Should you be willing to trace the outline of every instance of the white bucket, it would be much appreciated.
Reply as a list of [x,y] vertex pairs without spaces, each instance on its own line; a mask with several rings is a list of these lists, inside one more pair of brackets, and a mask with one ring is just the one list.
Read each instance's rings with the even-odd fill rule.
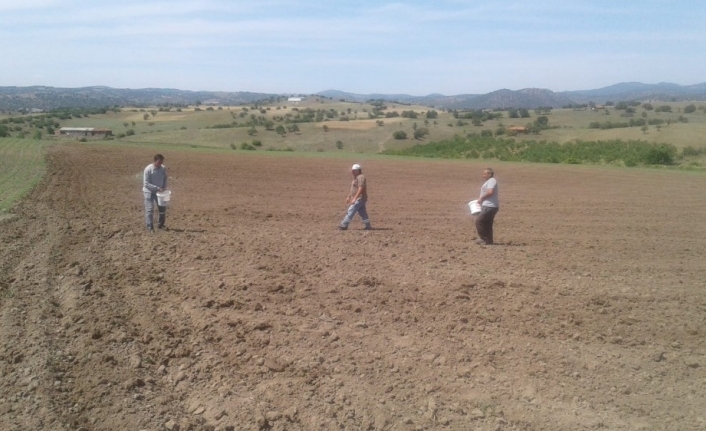
[[470,209],[472,215],[476,215],[480,213],[481,211],[481,205],[479,205],[477,200],[474,200],[470,202],[469,201],[468,205]]
[[171,196],[171,191],[167,190],[164,190],[164,191],[156,193],[157,198],[159,207],[160,206],[166,206],[169,204]]

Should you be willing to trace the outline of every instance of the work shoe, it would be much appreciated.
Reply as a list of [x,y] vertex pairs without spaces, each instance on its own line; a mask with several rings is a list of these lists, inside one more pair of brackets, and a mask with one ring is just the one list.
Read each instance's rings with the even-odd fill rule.
[[364,229],[365,230],[372,230],[371,224],[370,226],[369,224],[365,226]]
[[167,229],[164,224],[160,224],[156,227],[158,227],[158,229],[164,230],[168,230]]
[[478,239],[474,242],[477,244],[482,245],[486,245],[486,242],[485,241],[481,239]]
[[347,230],[348,227],[343,225],[339,225],[338,228],[340,230]]
[[150,233],[155,233],[154,228],[150,226],[150,227],[147,228],[149,234]]

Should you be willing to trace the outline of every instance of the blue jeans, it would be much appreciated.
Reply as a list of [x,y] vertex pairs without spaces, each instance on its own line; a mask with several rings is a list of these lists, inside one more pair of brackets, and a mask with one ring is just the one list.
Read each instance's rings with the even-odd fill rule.
[[355,214],[358,213],[363,220],[366,227],[370,226],[370,221],[366,209],[366,202],[364,202],[359,199],[353,204],[349,208],[345,217],[341,223],[341,226],[347,227],[350,223]]
[[[149,230],[153,228],[153,207],[158,201],[156,193],[147,192],[143,192],[144,196],[145,216],[146,226]],[[158,219],[158,224],[160,227],[164,227],[166,215],[166,206],[161,206],[157,205],[159,214]]]

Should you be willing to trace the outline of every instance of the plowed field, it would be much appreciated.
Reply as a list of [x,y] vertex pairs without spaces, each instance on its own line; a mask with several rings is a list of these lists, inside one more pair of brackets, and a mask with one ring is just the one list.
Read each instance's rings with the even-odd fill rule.
[[166,152],[173,198],[165,230],[149,235],[143,225],[141,174],[153,153],[135,148],[65,145],[50,150],[46,178],[15,211],[15,216],[0,222],[0,429],[5,430],[438,430],[706,430],[706,180],[703,176],[671,171],[509,164],[495,166],[502,207],[496,219],[496,246],[473,245],[474,227],[464,203],[478,195],[483,165],[475,163],[374,158],[361,163],[370,182],[368,210],[375,230],[364,231],[358,218],[345,233],[335,229],[345,209],[352,160],[265,154]]

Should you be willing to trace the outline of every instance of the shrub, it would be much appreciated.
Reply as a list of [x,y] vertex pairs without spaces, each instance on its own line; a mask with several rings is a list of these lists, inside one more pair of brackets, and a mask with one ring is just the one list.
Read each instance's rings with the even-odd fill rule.
[[252,143],[253,146],[256,147],[260,147],[262,146],[262,142],[259,140],[253,140]]
[[126,132],[127,137],[128,136],[132,136],[136,134],[135,133],[134,129],[128,129]]
[[342,141],[338,140],[335,144],[337,149],[341,150],[342,148],[343,150],[343,145]]
[[418,116],[416,112],[412,110],[408,110],[410,111],[404,111],[401,113],[401,117],[405,118],[416,119]]
[[662,165],[669,165],[673,163],[673,150],[665,145],[661,145],[656,147],[650,148],[645,156],[645,161],[647,164]]
[[701,148],[697,149],[691,146],[687,146],[682,149],[682,153],[681,156],[683,157],[696,156],[703,154],[706,150],[705,148]]
[[634,166],[638,164],[671,164],[678,153],[675,146],[668,144],[655,144],[643,141],[623,141],[619,140],[603,141],[576,141],[567,143],[527,141],[517,142],[511,139],[493,138],[494,137],[469,135],[465,137],[457,136],[450,140],[416,145],[410,148],[398,150],[386,150],[386,154],[410,155],[415,156],[455,158],[469,158],[473,157],[490,158],[506,161],[522,161],[548,163],[613,163]]
[[393,138],[399,140],[407,139],[407,135],[406,132],[402,131],[395,131],[393,134]]
[[253,151],[257,149],[253,146],[245,142],[243,142],[240,147],[242,151],[243,150],[246,150]]
[[423,127],[415,129],[415,130],[413,135],[415,139],[421,139],[427,135],[429,134],[429,132],[427,128]]

